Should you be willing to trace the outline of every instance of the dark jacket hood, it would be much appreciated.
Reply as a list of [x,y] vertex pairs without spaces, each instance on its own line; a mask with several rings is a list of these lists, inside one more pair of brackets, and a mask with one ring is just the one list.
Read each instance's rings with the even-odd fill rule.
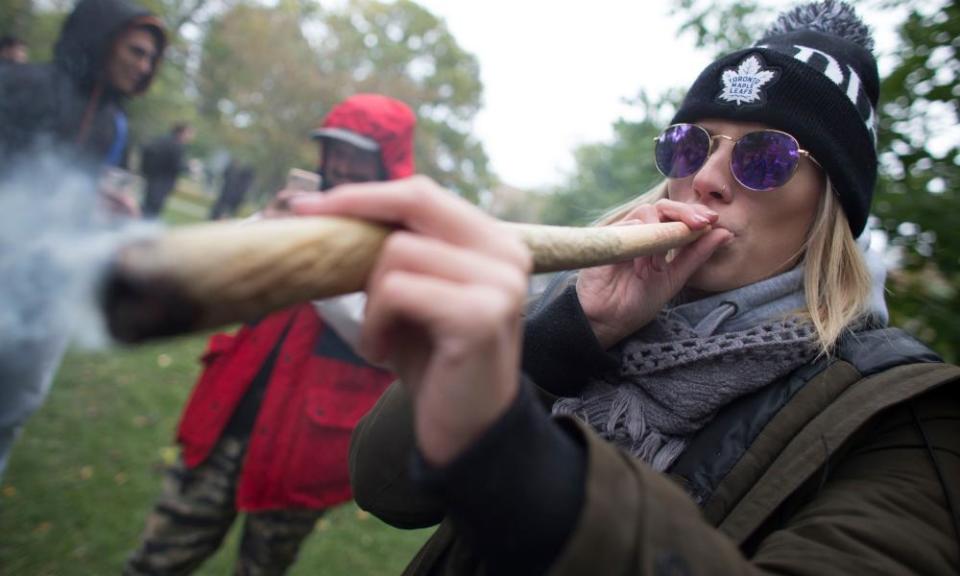
[[166,33],[162,22],[145,8],[124,0],[80,0],[64,23],[54,50],[54,64],[65,71],[83,92],[90,92],[101,79],[105,65],[118,35],[123,31],[134,26],[143,26],[153,33],[157,40],[158,55],[151,74],[137,87],[136,94],[142,93],[148,88],[157,70],[159,61],[167,43]]

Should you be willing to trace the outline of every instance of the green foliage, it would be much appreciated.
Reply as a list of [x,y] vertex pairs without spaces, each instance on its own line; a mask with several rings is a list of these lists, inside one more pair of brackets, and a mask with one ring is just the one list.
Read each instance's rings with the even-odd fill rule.
[[316,163],[316,150],[307,136],[323,113],[325,97],[331,91],[314,64],[316,56],[300,30],[299,14],[284,5],[274,8],[246,5],[238,5],[211,23],[203,45],[202,60],[196,82],[199,95],[198,107],[208,138],[256,165],[259,181],[269,190],[281,188],[289,167],[313,167]]
[[[352,0],[327,10],[316,2],[285,0],[277,3],[197,0],[141,0],[164,19],[170,31],[171,45],[149,93],[129,102],[131,140],[135,145],[166,131],[177,121],[189,121],[198,129],[191,153],[205,156],[224,148],[257,168],[257,189],[272,192],[282,187],[289,167],[314,168],[318,151],[307,135],[333,105],[355,92],[380,92],[407,102],[418,114],[415,148],[418,170],[472,200],[496,183],[482,145],[472,133],[474,117],[483,103],[477,58],[462,49],[442,21],[413,1]],[[72,3],[66,0],[49,0],[50,12],[23,0],[0,0],[0,13],[25,31],[35,60],[49,59],[61,20]]]
[[[653,140],[668,123],[686,89],[673,89],[654,102],[642,91],[634,103],[639,107],[641,121],[618,119],[613,126],[613,141],[580,145],[574,152],[575,168],[565,183],[552,192],[542,215],[543,222],[558,224],[587,224],[608,210],[649,190],[662,179],[653,162]],[[769,18],[763,17],[773,9],[759,7],[757,2],[750,0],[731,2],[722,9],[716,9],[716,2],[704,0],[676,0],[670,15],[683,14],[684,20],[679,27],[678,34],[693,34],[697,47],[719,54],[737,49],[752,42],[753,31],[764,27]]]
[[490,187],[494,180],[488,169],[488,159],[480,142],[471,134],[472,122],[482,103],[482,84],[479,78],[479,65],[475,57],[460,47],[443,22],[414,2],[402,0],[390,4],[373,0],[354,0],[341,9],[317,16],[319,70],[325,81],[339,88],[338,99],[355,92],[380,92],[405,101],[417,112],[419,122],[416,143],[416,156],[419,171],[431,176],[443,185],[476,202],[478,192]]
[[878,185],[875,213],[893,245],[901,248],[901,271],[891,276],[889,301],[894,319],[936,345],[937,350],[953,361],[960,359],[960,236],[955,216],[960,206],[960,138],[957,123],[960,118],[960,58],[960,4],[947,1],[939,7],[919,2],[896,2],[909,8],[909,15],[899,30],[900,43],[894,55],[896,66],[881,84],[880,143],[882,177]]
[[32,4],[30,0],[0,0],[0,36],[9,34],[28,40],[28,29],[32,16]]
[[756,0],[739,0],[719,6],[717,2],[710,0],[675,0],[671,15],[682,15],[684,19],[678,32],[694,34],[696,47],[706,49],[718,55],[741,49],[758,40],[757,31],[765,29],[772,20],[776,10],[769,5],[761,6]]
[[653,103],[644,93],[635,100],[642,111],[642,121],[619,120],[613,124],[614,135],[612,142],[587,144],[578,147],[574,152],[576,167],[567,182],[553,193],[551,201],[544,210],[542,218],[546,223],[569,225],[582,225],[594,220],[607,210],[647,191],[663,179],[653,162],[653,141],[669,120],[678,98],[678,93],[670,93]]
[[442,21],[413,2],[382,3],[370,0],[355,0],[329,12],[288,2],[271,8],[257,5],[239,4],[211,22],[202,50],[202,63],[196,80],[201,117],[224,146],[257,165],[265,189],[276,190],[283,182],[287,169],[293,166],[312,168],[316,162],[316,148],[306,136],[334,104],[356,92],[379,92],[405,101],[419,114],[415,146],[419,170],[474,201],[479,190],[489,187],[493,181],[483,147],[471,134],[473,118],[480,106],[482,90],[476,58],[461,49]]

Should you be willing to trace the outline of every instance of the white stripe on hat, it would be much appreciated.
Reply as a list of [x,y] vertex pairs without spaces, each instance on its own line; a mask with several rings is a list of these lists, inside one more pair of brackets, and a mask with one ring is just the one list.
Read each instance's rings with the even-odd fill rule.
[[313,139],[329,138],[346,142],[364,150],[373,151],[377,151],[381,148],[376,141],[370,138],[349,130],[335,127],[318,128],[312,132],[311,135]]

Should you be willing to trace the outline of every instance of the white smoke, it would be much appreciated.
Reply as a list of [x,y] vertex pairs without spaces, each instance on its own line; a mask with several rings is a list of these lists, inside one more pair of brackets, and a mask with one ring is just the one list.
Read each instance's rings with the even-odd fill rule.
[[97,195],[97,181],[88,173],[51,152],[32,157],[7,170],[0,184],[0,331],[0,350],[13,350],[66,336],[82,346],[99,348],[110,342],[98,301],[100,284],[117,249],[125,243],[155,233],[157,226],[110,215]]

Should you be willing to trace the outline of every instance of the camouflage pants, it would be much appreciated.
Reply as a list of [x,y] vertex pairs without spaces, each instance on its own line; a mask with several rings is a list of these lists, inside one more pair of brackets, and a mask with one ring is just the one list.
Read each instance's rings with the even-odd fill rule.
[[[166,475],[161,496],[147,519],[140,546],[128,559],[123,574],[130,576],[149,575],[175,575],[190,574],[218,549],[237,515],[235,504],[236,485],[245,449],[245,441],[224,437],[206,461],[195,469],[187,470],[181,459]],[[235,574],[243,576],[268,576],[284,574],[295,560],[301,543],[312,530],[324,510],[291,509],[258,512],[246,514]]]

